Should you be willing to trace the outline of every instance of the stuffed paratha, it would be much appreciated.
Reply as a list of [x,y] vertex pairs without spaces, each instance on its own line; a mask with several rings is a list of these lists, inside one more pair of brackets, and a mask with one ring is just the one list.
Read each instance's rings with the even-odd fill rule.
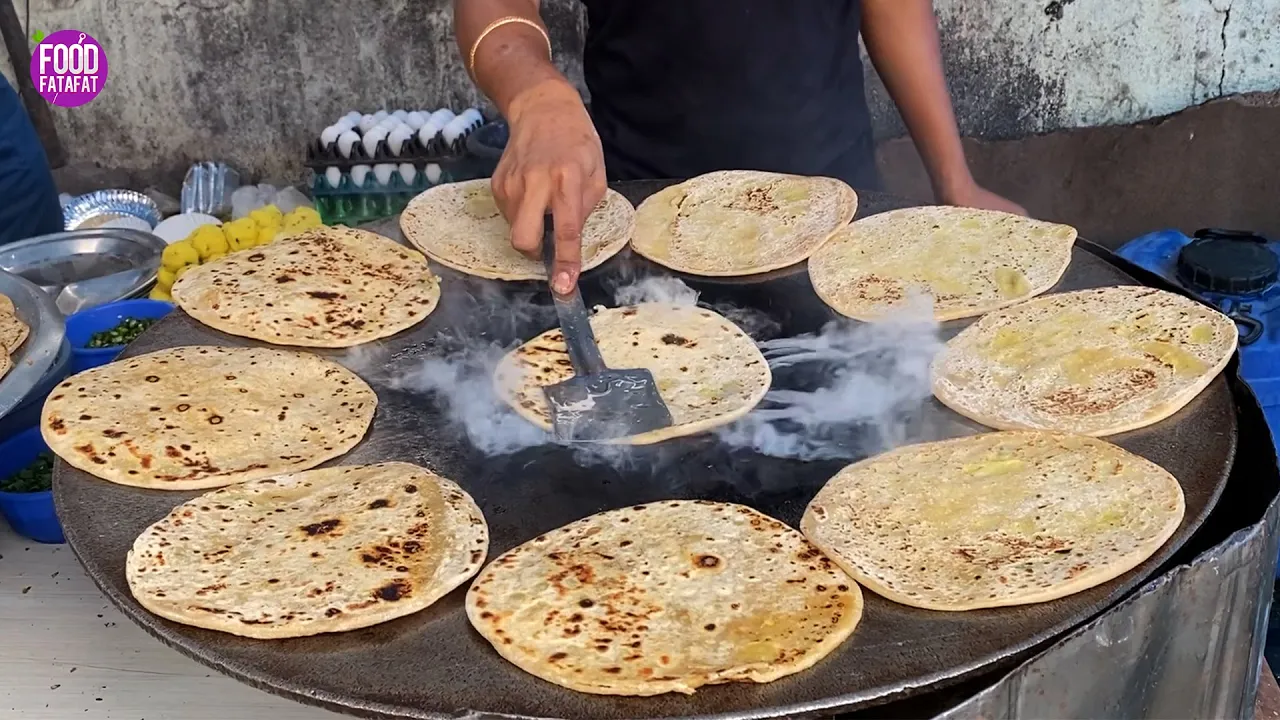
[[1213,309],[1173,293],[1139,286],[1121,286],[1050,295],[989,313],[951,340],[935,359],[932,367],[934,396],[953,410],[985,425],[1000,429],[1046,429],[1103,437],[1148,426],[1171,416],[1198,395],[1224,368],[1237,347],[1238,332],[1233,321]]
[[[547,279],[542,262],[528,259],[510,246],[510,226],[500,212],[493,197],[490,178],[467,181],[442,184],[427,190],[410,201],[401,216],[400,224],[406,239],[431,259],[454,270],[481,278],[511,281]],[[587,219],[582,231],[581,250],[582,270],[589,270],[599,266],[625,248],[632,235],[635,211],[629,201],[617,192],[609,190]]]
[[662,190],[646,199],[637,210],[633,249],[650,260],[677,271],[700,276],[743,276],[767,272],[802,262],[827,241],[832,234],[849,223],[857,209],[857,193],[837,179],[740,170],[711,172]]
[[945,321],[974,316],[1020,302],[1050,289],[1067,270],[1077,233],[1074,228],[999,212],[953,207],[918,207],[891,211],[860,219],[842,230],[812,255],[807,266],[814,291],[832,308],[843,315],[865,321],[874,320],[909,301],[912,295],[923,294],[933,298],[935,319]]
[[703,685],[730,682],[769,682],[815,665],[852,633],[863,611],[860,589],[849,577],[793,529],[745,506],[701,501],[666,501],[601,513],[556,529],[504,554],[482,571],[467,594],[467,614],[473,625],[505,659],[537,677],[585,693],[648,696],[670,692],[691,693]]
[[378,400],[372,389],[351,371],[331,361],[306,353],[263,349],[190,346],[157,351],[88,370],[58,384],[44,404],[41,423],[43,437],[53,452],[72,466],[103,479],[125,485],[169,490],[209,488],[271,476],[282,472],[304,470],[346,453],[360,441],[371,422]]
[[[605,363],[612,368],[647,368],[653,373],[658,389],[674,420],[673,426],[621,439],[620,443],[640,445],[700,433],[729,423],[751,412],[768,390],[772,379],[767,362],[751,338],[725,318],[709,310],[690,305],[646,303],[626,307],[599,309],[590,322]],[[574,373],[560,329],[553,329],[529,341],[504,357],[495,372],[495,390],[516,412],[547,431],[552,428],[549,407],[542,388],[569,379]]]
[[217,330],[276,344],[313,347],[348,347],[393,335],[424,320],[435,309],[440,297],[440,284],[420,254],[372,232],[330,226],[229,255],[213,262],[191,268],[173,285],[172,294],[177,304],[192,317]]
[[1107,442],[1080,436],[1044,432],[1022,431],[984,434],[952,440],[903,447],[846,467],[824,486],[807,507],[801,526],[806,537],[870,590],[896,602],[926,609],[956,611],[1051,601],[1104,583],[1142,564],[1176,532],[1185,512],[1184,496],[1176,479],[1157,465]]
[[420,611],[466,581],[480,568],[488,548],[487,524],[472,498],[453,482],[413,465],[397,462],[366,466],[336,467],[276,476],[210,492],[181,505],[138,537],[126,559],[126,575],[132,594],[144,607],[168,620],[253,638],[287,638],[362,628]]

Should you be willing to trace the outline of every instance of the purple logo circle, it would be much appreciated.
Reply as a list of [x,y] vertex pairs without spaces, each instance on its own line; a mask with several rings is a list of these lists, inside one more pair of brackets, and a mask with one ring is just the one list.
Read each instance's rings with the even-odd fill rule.
[[32,81],[41,96],[52,104],[60,107],[71,108],[82,106],[97,97],[107,79],[108,65],[104,50],[98,42],[86,33],[75,30],[61,30],[50,34],[39,42],[33,52],[30,68]]

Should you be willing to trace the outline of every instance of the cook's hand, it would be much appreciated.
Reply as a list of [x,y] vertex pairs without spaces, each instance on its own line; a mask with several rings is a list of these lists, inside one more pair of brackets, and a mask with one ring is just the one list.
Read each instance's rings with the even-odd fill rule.
[[957,189],[939,194],[942,203],[956,206],[998,211],[1024,216],[1028,215],[1026,209],[1014,202],[983,188],[976,183],[970,182]]
[[576,90],[565,81],[556,80],[540,83],[513,100],[508,111],[510,138],[492,179],[493,192],[498,205],[511,227],[511,245],[530,258],[541,259],[544,215],[549,209],[555,222],[556,264],[550,279],[554,292],[564,294],[573,291],[581,266],[581,234],[586,218],[603,197],[607,187],[601,143],[583,103]]

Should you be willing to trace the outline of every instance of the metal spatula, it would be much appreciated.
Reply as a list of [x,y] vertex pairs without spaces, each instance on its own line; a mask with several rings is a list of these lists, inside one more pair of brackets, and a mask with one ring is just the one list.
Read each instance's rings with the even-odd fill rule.
[[[660,395],[652,373],[645,369],[610,369],[605,365],[589,322],[589,315],[576,285],[571,294],[563,296],[551,291],[575,377],[558,384],[543,387],[550,407],[555,438],[562,442],[596,442],[634,435],[669,426],[673,423],[671,415]],[[552,276],[555,258],[554,230],[551,215],[544,219],[543,257],[549,280]]]

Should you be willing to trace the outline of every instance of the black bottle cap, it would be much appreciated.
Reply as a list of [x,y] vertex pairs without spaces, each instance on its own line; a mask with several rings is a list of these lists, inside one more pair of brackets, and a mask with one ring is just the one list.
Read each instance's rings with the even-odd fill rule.
[[1230,231],[1201,230],[1196,233],[1196,238],[1180,250],[1177,260],[1177,274],[1180,281],[1196,290],[1232,295],[1259,293],[1274,284],[1280,274],[1280,259],[1265,243],[1265,239],[1251,233]]

